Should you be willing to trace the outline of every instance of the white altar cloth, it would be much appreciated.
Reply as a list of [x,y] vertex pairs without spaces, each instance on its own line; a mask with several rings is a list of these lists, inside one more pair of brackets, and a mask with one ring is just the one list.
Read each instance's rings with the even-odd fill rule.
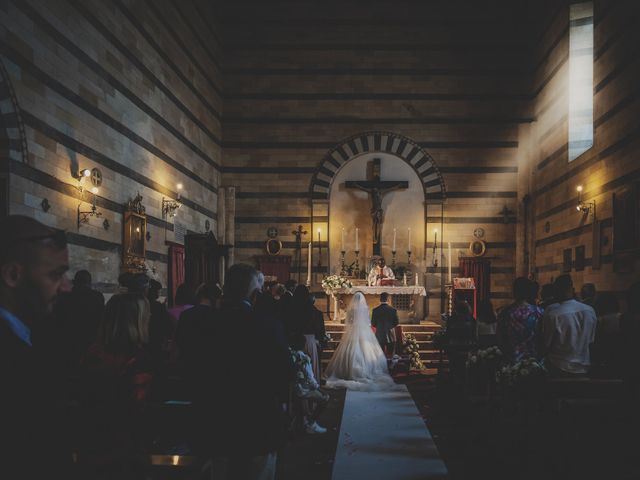
[[402,295],[405,296],[412,296],[410,302],[403,307],[398,305],[398,315],[401,323],[418,323],[424,318],[424,312],[422,301],[416,301],[418,297],[427,297],[425,286],[413,285],[415,286],[354,286],[350,288],[334,289],[329,289],[324,292],[331,297],[333,301],[333,311],[332,320],[336,322],[344,323],[346,316],[346,310],[353,294],[361,291],[364,295],[370,310],[379,304],[379,297],[381,293],[387,293],[392,296]]
[[352,295],[359,291],[367,295],[379,295],[385,292],[391,295],[411,295],[426,296],[426,289],[422,286],[353,286],[355,287],[332,290],[324,292],[330,295]]

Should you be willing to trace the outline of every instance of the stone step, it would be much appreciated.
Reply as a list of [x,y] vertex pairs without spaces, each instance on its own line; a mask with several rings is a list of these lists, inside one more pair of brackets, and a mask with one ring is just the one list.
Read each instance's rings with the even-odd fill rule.
[[[434,333],[444,328],[440,325],[432,322],[428,323],[416,324],[401,324],[403,332],[408,333]],[[327,332],[343,332],[346,326],[342,324],[330,323],[326,323],[325,328]]]
[[[419,350],[420,356],[422,360],[440,360],[440,352],[436,350],[425,349],[423,350]],[[322,360],[327,360],[331,358],[334,354],[334,350],[323,350],[321,357]]]
[[[419,343],[426,342],[430,342],[435,332],[417,332],[403,331],[404,335],[410,334],[414,336]],[[342,338],[344,332],[340,331],[334,331],[330,332],[326,332],[331,336],[332,341],[339,342]]]

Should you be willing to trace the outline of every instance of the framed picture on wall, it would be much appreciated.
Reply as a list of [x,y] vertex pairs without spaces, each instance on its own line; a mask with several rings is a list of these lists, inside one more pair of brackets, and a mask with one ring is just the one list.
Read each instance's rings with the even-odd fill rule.
[[615,272],[624,273],[632,272],[634,268],[634,264],[639,251],[640,239],[640,196],[638,182],[624,187],[613,193],[613,267]]
[[572,268],[572,249],[570,248],[568,249],[564,249],[563,254],[563,266],[562,270],[565,274],[571,272]]

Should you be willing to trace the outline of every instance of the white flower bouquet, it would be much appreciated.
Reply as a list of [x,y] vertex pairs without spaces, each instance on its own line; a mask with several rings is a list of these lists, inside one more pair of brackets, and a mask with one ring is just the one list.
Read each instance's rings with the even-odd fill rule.
[[338,275],[332,275],[325,277],[322,281],[322,286],[325,291],[330,291],[344,289],[352,288],[352,283],[348,278]]
[[417,340],[413,334],[404,334],[404,352],[410,356],[410,370],[422,370],[426,368],[420,357],[419,346]]
[[502,360],[503,354],[499,347],[494,346],[481,350],[479,350],[475,353],[469,355],[466,364],[467,368],[478,367],[497,367],[501,360]]
[[533,358],[528,358],[511,365],[507,365],[497,372],[496,377],[498,384],[507,387],[516,387],[531,383],[544,377],[546,371],[543,365]]

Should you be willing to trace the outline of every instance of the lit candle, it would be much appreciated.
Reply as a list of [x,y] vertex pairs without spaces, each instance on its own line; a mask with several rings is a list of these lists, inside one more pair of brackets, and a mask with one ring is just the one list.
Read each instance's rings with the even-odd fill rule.
[[312,244],[313,243],[309,242],[308,247],[308,269],[307,280],[306,284],[311,286],[311,275],[312,255]]
[[358,234],[359,230],[356,226],[355,231],[355,251],[359,251],[359,232]]
[[411,228],[408,228],[408,244],[407,251],[411,252]]
[[392,251],[395,252],[396,250],[396,228],[394,228],[393,231],[393,242]]
[[345,230],[343,226],[341,234],[341,251],[345,251]]
[[448,279],[450,286],[452,283],[452,265],[451,246],[451,242],[448,242]]
[[419,284],[419,277],[417,272],[416,271],[415,278],[415,285],[418,286]]
[[434,249],[436,248],[437,244],[437,238],[438,230],[436,229],[434,229]]

